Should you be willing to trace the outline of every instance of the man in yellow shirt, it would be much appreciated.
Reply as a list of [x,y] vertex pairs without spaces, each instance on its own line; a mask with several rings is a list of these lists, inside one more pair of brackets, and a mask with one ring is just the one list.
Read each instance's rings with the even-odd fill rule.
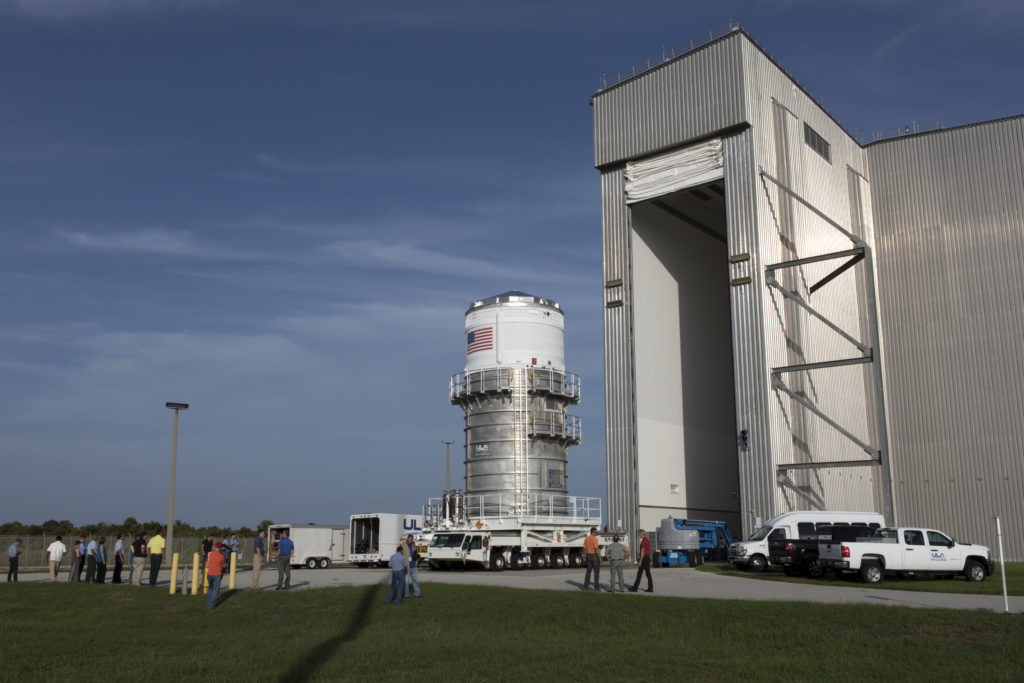
[[600,591],[599,577],[600,569],[599,540],[597,536],[597,530],[595,526],[590,529],[590,534],[585,540],[583,545],[584,549],[586,565],[586,571],[583,589],[588,591],[591,573],[593,570],[594,578],[594,590]]
[[158,576],[166,543],[165,539],[161,535],[159,529],[156,534],[150,539],[147,545],[151,563],[149,585],[153,586],[157,585]]

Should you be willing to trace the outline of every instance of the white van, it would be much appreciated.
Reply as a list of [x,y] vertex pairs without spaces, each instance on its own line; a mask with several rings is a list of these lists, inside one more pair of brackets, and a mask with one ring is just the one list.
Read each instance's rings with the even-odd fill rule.
[[749,540],[732,543],[729,550],[729,563],[739,568],[746,568],[757,573],[765,570],[769,563],[769,541],[795,539],[814,532],[817,527],[827,525],[855,525],[876,528],[886,526],[882,514],[871,512],[814,511],[791,511],[780,515],[770,520],[752,534]]

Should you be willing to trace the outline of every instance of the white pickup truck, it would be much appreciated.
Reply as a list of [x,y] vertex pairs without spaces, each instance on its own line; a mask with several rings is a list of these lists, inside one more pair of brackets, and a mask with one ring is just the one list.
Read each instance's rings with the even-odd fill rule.
[[958,543],[944,533],[929,528],[878,528],[869,538],[833,543],[824,539],[819,544],[819,563],[827,569],[834,569],[838,572],[858,572],[864,583],[875,584],[881,582],[888,572],[946,574],[950,575],[963,574],[968,581],[983,581],[994,569],[989,548],[979,545]]

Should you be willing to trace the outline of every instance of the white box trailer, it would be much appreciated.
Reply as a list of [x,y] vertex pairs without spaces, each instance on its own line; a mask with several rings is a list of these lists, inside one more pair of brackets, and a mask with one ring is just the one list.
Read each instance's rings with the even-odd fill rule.
[[412,533],[417,538],[423,531],[423,515],[392,513],[364,513],[350,516],[350,537],[349,560],[361,566],[378,565],[385,565],[395,551],[400,540]]
[[276,562],[278,558],[278,543],[283,531],[287,531],[295,547],[290,564],[294,566],[304,566],[308,568],[327,568],[333,563],[341,563],[348,562],[348,541],[349,527],[336,525],[303,525],[277,524],[269,526],[267,535],[268,543],[268,557],[271,562]]

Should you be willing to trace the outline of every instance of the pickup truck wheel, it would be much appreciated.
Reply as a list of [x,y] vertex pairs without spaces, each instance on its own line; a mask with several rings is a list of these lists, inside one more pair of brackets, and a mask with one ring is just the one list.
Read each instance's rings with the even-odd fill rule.
[[327,558],[321,558],[319,561],[319,568],[324,569],[328,568],[330,564],[330,560]]
[[878,584],[884,579],[885,573],[883,567],[876,562],[867,562],[862,564],[860,571],[860,575],[863,581],[868,584]]
[[968,560],[965,566],[964,573],[966,580],[970,582],[976,582],[983,581],[987,576],[986,570],[982,564],[975,560]]
[[311,569],[312,569],[316,568],[317,564],[317,559],[315,558],[309,558],[305,563],[306,568]]
[[506,562],[504,556],[498,552],[494,552],[490,560],[490,569],[493,571],[503,571],[506,567]]
[[824,577],[826,573],[826,569],[816,559],[805,563],[804,572],[807,577],[817,579]]
[[748,564],[748,570],[753,573],[759,573],[764,572],[767,566],[767,561],[762,555],[754,555],[750,557]]

